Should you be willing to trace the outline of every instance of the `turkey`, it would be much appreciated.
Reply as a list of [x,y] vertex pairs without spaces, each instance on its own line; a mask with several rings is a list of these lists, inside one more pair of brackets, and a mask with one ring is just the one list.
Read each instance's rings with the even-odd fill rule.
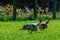
[[51,18],[49,18],[46,23],[42,23],[42,19],[40,22],[40,26],[39,29],[42,31],[48,27],[48,24]]
[[38,29],[40,24],[38,23],[36,24],[28,24],[24,25],[21,29],[18,30],[29,30],[27,31],[32,33],[33,31],[37,31],[37,29]]

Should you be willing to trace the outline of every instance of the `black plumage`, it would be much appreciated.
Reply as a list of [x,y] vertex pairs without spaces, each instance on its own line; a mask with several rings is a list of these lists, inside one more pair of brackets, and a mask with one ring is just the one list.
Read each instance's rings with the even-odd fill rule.
[[37,31],[39,24],[40,23],[36,24],[27,24],[23,26],[20,30],[27,30],[29,31],[27,32],[32,31],[30,32]]

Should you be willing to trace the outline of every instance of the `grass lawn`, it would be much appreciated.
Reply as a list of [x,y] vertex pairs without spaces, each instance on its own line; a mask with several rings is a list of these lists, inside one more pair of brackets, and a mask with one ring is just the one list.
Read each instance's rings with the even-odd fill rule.
[[0,22],[0,40],[60,40],[60,20],[51,20],[49,24],[48,23],[48,28],[46,30],[42,32],[39,30],[37,32],[29,33],[25,30],[20,30],[18,29],[22,27],[20,26],[24,26],[22,25],[29,23],[35,23],[39,21],[36,20],[34,21],[24,21],[16,22],[18,21],[12,22],[14,21],[6,22]]

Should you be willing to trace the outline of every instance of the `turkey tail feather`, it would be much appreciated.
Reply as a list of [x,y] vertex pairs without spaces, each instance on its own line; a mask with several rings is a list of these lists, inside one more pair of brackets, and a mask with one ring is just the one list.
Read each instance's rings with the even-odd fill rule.
[[45,24],[47,25],[49,23],[50,19],[50,17],[47,22]]

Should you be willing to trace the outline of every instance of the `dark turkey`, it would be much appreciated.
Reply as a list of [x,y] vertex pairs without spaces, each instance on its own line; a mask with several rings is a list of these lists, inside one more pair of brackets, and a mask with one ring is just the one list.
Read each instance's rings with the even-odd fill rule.
[[49,18],[46,23],[42,23],[40,20],[40,27],[38,27],[42,30],[41,31],[47,28],[48,26],[48,24],[50,20],[50,18]]
[[29,30],[27,31],[32,33],[33,31],[37,31],[39,24],[40,23],[36,24],[27,24],[23,26],[20,30]]

